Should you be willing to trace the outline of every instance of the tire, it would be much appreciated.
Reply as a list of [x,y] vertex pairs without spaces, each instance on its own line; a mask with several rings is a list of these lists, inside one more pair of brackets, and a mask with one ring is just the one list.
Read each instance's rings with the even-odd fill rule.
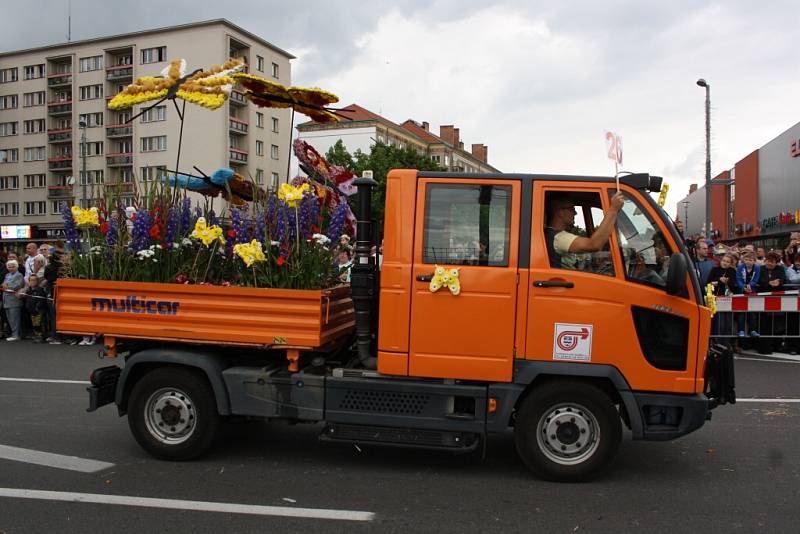
[[609,397],[599,388],[588,383],[569,381],[557,381],[548,383],[536,389],[524,399],[517,415],[514,435],[517,452],[527,467],[541,479],[560,482],[578,482],[591,479],[610,466],[619,449],[622,431],[619,413]]
[[213,443],[220,425],[220,417],[217,411],[214,392],[205,376],[195,371],[169,367],[153,370],[142,377],[134,386],[131,392],[128,405],[128,423],[134,438],[145,451],[156,458],[168,460],[189,460],[199,456],[208,450]]

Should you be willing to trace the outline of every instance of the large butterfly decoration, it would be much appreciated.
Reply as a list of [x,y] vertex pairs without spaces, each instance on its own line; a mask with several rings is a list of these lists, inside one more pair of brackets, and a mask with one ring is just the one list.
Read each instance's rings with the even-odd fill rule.
[[353,183],[355,177],[354,173],[345,167],[331,164],[312,146],[298,137],[293,143],[293,149],[302,170],[308,175],[324,184],[333,183],[341,194],[349,196],[353,195],[357,190]]
[[222,65],[216,65],[207,70],[198,69],[186,75],[186,61],[182,59],[174,59],[162,71],[160,76],[144,76],[137,79],[109,101],[108,107],[113,110],[130,108],[135,105],[154,100],[160,102],[169,99],[181,98],[185,101],[211,109],[216,109],[222,106],[228,97],[235,82],[231,76],[244,68],[244,62],[237,59],[230,59]]
[[220,195],[232,204],[237,206],[241,206],[252,200],[262,200],[267,197],[265,192],[239,174],[228,168],[220,168],[210,176],[197,176],[184,173],[162,177],[163,182],[167,182],[172,186],[199,193],[212,198]]
[[296,111],[306,115],[316,122],[324,123],[339,122],[339,118],[327,105],[338,102],[338,97],[330,92],[317,88],[290,87],[247,73],[236,73],[230,76],[245,88],[245,97],[259,107],[276,108],[292,108]]

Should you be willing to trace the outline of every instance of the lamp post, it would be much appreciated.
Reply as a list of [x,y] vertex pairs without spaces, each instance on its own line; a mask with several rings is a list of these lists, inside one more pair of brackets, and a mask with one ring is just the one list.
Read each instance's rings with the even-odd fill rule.
[[706,97],[705,102],[705,125],[706,147],[705,176],[705,193],[706,197],[705,222],[705,238],[710,237],[711,231],[710,221],[711,219],[711,167],[710,144],[710,85],[706,80],[701,78],[696,82],[698,86],[705,88]]
[[81,163],[82,169],[81,173],[82,191],[82,199],[83,209],[88,208],[87,197],[87,180],[88,178],[86,172],[86,130],[87,124],[85,120],[79,120],[79,126],[81,129]]

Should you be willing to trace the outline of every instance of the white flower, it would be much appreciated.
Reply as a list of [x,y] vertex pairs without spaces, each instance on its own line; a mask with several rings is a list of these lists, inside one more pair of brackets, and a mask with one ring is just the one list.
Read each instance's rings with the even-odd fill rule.
[[181,245],[184,246],[190,246],[193,244],[191,239],[187,238],[183,238],[182,242],[181,240]]
[[317,244],[322,245],[326,245],[330,243],[330,239],[326,236],[323,234],[315,233],[312,237],[316,242]]
[[159,249],[160,250],[164,248],[159,244],[158,244],[154,246],[156,247],[155,248]]
[[180,248],[180,244],[176,242],[173,242],[172,244],[172,248],[174,249],[178,249]]
[[271,241],[270,244],[272,246],[279,246],[280,244],[280,242],[278,241]]

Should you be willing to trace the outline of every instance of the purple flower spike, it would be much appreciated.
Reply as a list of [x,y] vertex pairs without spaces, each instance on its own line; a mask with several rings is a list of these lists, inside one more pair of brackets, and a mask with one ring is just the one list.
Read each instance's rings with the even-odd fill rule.
[[136,213],[136,218],[133,225],[131,244],[135,253],[148,247],[150,238],[149,233],[151,225],[151,218],[147,210],[143,209],[139,209]]
[[67,246],[70,251],[79,251],[80,247],[80,243],[77,228],[69,206],[64,204],[61,210],[62,217],[64,221],[64,225],[65,235],[67,239]]

